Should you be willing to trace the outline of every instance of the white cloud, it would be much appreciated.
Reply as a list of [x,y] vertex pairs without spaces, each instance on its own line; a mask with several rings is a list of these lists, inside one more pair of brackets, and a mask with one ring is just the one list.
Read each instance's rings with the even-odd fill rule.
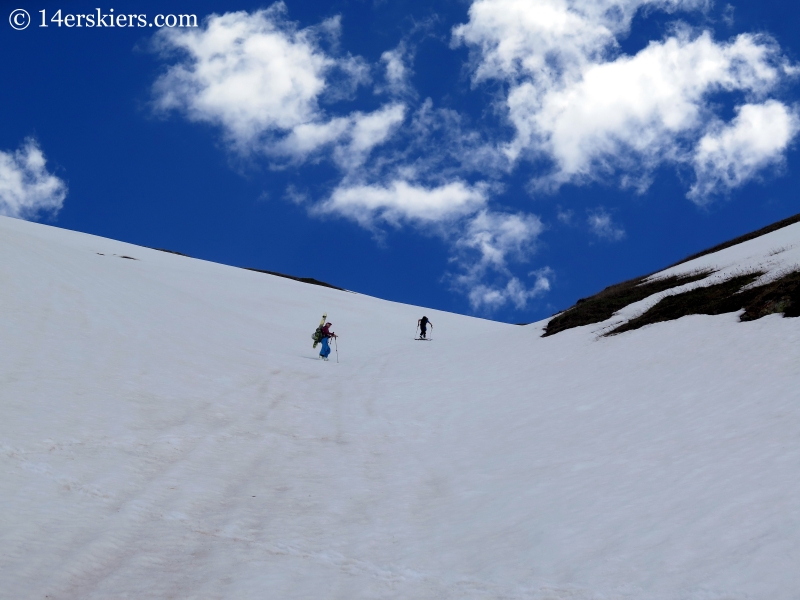
[[698,143],[694,157],[694,163],[697,180],[687,196],[699,203],[705,202],[713,192],[735,188],[752,178],[767,166],[782,162],[785,150],[800,128],[800,119],[796,113],[778,101],[770,100],[762,104],[749,104],[739,107],[737,117],[728,125],[720,125],[717,129],[706,134]]
[[486,204],[487,198],[486,185],[478,184],[471,186],[461,181],[455,181],[436,187],[428,187],[403,180],[394,180],[385,185],[343,184],[336,188],[327,200],[317,207],[318,212],[338,214],[354,220],[363,226],[372,229],[378,221],[398,226],[404,222],[412,222],[429,225],[442,221],[451,220],[471,213]]
[[505,285],[493,286],[482,283],[477,283],[469,288],[467,295],[472,309],[481,312],[492,312],[510,303],[520,310],[525,309],[529,301],[541,296],[550,290],[552,270],[547,267],[535,273],[535,281],[532,287],[527,287],[516,277],[511,277]]
[[404,169],[411,168],[417,176],[444,181],[463,177],[467,173],[496,177],[508,172],[509,160],[493,146],[490,136],[492,132],[475,128],[468,117],[452,109],[436,107],[431,99],[426,98],[409,119],[408,125],[402,128],[402,152],[397,153],[397,161]]
[[641,7],[650,7],[670,11],[705,7],[708,3],[704,0],[474,0],[469,11],[470,21],[453,29],[453,40],[455,44],[465,43],[476,51],[474,58],[474,82],[492,79],[518,80],[523,77],[534,77],[542,85],[552,85],[565,78],[572,79],[587,65],[603,60],[609,49],[615,47],[617,36],[628,31],[633,17]]
[[478,251],[479,260],[472,263],[476,268],[484,269],[490,266],[499,269],[505,269],[507,257],[523,258],[528,253],[538,237],[544,230],[544,226],[537,216],[529,214],[511,214],[492,212],[483,209],[471,219],[457,244],[458,248]]
[[[456,256],[461,272],[452,277],[455,288],[466,293],[474,310],[494,310],[510,302],[519,309],[524,308],[529,300],[549,291],[551,270],[547,269],[533,272],[536,277],[533,287],[528,288],[517,278],[511,275],[508,265],[510,261],[524,262],[535,250],[536,241],[545,228],[540,219],[536,215],[499,213],[483,209],[467,221],[455,244]],[[499,279],[506,282],[494,285],[485,284],[487,278]]]
[[[153,86],[157,108],[179,111],[191,120],[217,125],[236,152],[265,156],[274,166],[328,158],[340,169],[340,182],[319,203],[290,186],[285,196],[305,205],[312,214],[336,214],[352,220],[380,236],[382,226],[411,226],[442,237],[451,245],[456,273],[449,278],[481,311],[509,303],[521,307],[550,288],[550,273],[538,272],[532,285],[513,275],[509,265],[533,255],[543,225],[536,215],[500,213],[490,207],[490,195],[502,191],[501,179],[526,159],[537,167],[529,190],[555,189],[564,184],[610,179],[643,192],[662,164],[694,168],[697,180],[688,194],[696,203],[740,185],[771,165],[778,164],[799,130],[796,112],[768,96],[799,69],[782,57],[776,43],[767,37],[744,34],[725,42],[675,23],[666,36],[632,55],[622,55],[619,44],[639,11],[706,10],[711,0],[474,0],[468,22],[453,29],[453,44],[469,46],[473,84],[500,83],[495,91],[506,122],[502,128],[477,128],[466,115],[447,108],[435,108],[431,98],[419,103],[410,81],[416,49],[411,33],[380,58],[383,76],[372,90],[390,99],[374,112],[336,110],[332,102],[352,97],[358,86],[369,82],[369,67],[363,59],[343,54],[337,47],[342,25],[338,16],[305,30],[288,20],[282,1],[262,10],[209,16],[201,28],[164,30],[156,34],[157,46],[171,64]],[[621,240],[626,233],[603,208],[588,213],[587,223],[592,233],[607,240]],[[725,124],[717,114],[719,93],[729,93],[740,105],[736,118]],[[571,210],[559,208],[557,219],[566,224],[577,223]],[[484,183],[466,183],[479,176]]]
[[47,171],[45,157],[35,140],[27,139],[22,147],[13,153],[0,151],[0,215],[28,219],[34,218],[44,212],[56,213],[62,206],[67,193],[67,187],[64,181]]
[[729,27],[733,27],[735,20],[734,15],[735,11],[735,7],[730,4],[726,4],[723,10],[722,17],[723,22]]
[[385,84],[379,87],[376,91],[381,92],[386,92],[394,96],[415,95],[414,90],[410,83],[410,78],[413,73],[412,69],[406,64],[414,54],[409,52],[405,43],[401,43],[395,49],[384,52],[381,56],[381,61],[385,67]]
[[162,29],[155,38],[160,49],[165,54],[176,51],[181,61],[171,67],[155,83],[157,106],[163,109],[181,109],[191,120],[209,122],[223,126],[230,139],[239,146],[248,146],[263,132],[271,130],[288,130],[315,119],[318,112],[318,99],[325,89],[327,73],[336,66],[336,61],[320,49],[313,31],[299,30],[285,19],[286,9],[284,3],[276,3],[269,8],[249,14],[243,11],[210,16],[203,27],[196,29]]
[[727,45],[716,44],[707,33],[695,39],[671,38],[662,43],[653,43],[636,55],[589,67],[584,72],[581,80],[561,90],[553,90],[540,99],[532,84],[526,83],[512,91],[508,99],[511,119],[517,127],[518,137],[507,149],[514,156],[533,144],[547,152],[557,165],[553,180],[561,182],[590,177],[598,168],[623,166],[627,170],[636,170],[635,164],[625,164],[626,158],[633,155],[632,163],[643,161],[645,170],[662,161],[680,158],[682,137],[701,131],[708,118],[705,98],[712,91],[726,90],[763,91],[778,79],[778,72],[765,61],[766,50],[748,36],[740,36],[734,43]]
[[[294,187],[287,187],[286,199],[306,206],[311,214],[335,214],[352,220],[381,237],[381,226],[413,226],[442,237],[456,249],[455,264],[463,271],[459,278],[463,290],[480,288],[479,275],[491,272],[506,280],[499,296],[519,306],[545,289],[540,277],[530,290],[510,274],[505,262],[510,258],[520,259],[530,250],[542,224],[532,215],[498,215],[485,210],[491,186],[485,183],[467,184],[462,175],[469,170],[491,170],[503,157],[473,132],[463,132],[460,115],[451,110],[434,110],[429,99],[415,112],[408,127],[400,132],[409,108],[399,98],[416,99],[409,82],[415,47],[406,40],[380,57],[385,69],[384,82],[374,90],[396,98],[373,112],[328,113],[323,107],[326,100],[340,99],[365,80],[366,67],[362,60],[324,50],[323,37],[336,40],[341,26],[334,18],[314,28],[301,29],[287,20],[285,4],[278,3],[264,10],[211,15],[200,29],[162,31],[157,36],[157,46],[165,58],[174,62],[153,86],[158,109],[179,111],[191,120],[218,125],[235,151],[296,163],[324,156],[332,159],[344,175],[326,199],[315,203]],[[397,135],[404,142],[367,162],[374,150]]]
[[341,167],[349,169],[362,164],[373,148],[385,142],[396,130],[405,118],[405,106],[401,104],[392,104],[368,114],[356,113],[351,117],[352,127],[347,140],[336,149],[335,156],[336,161]]
[[613,220],[610,214],[602,207],[590,212],[588,217],[587,222],[592,232],[599,237],[605,239],[612,241],[618,241],[624,238],[626,234],[623,228],[617,225]]
[[503,148],[510,161],[544,159],[552,164],[552,170],[536,180],[539,186],[552,189],[568,182],[579,183],[616,176],[622,185],[645,189],[649,183],[649,174],[663,163],[683,164],[691,162],[695,146],[717,120],[710,95],[721,92],[735,92],[762,99],[797,70],[780,57],[778,45],[765,37],[744,34],[727,43],[716,42],[708,32],[695,36],[685,27],[678,27],[663,41],[653,42],[633,56],[619,54],[618,39],[627,33],[636,10],[651,8],[671,11],[704,8],[708,3],[691,0],[477,0],[471,5],[469,22],[453,29],[454,44],[467,44],[472,50],[473,83],[478,84],[492,79],[506,82],[505,110],[516,135]]
[[[538,296],[545,291],[549,290],[550,285],[546,278],[539,278],[533,288],[529,290],[517,277],[512,277],[505,286],[492,286],[484,284],[477,284],[468,291],[468,298],[472,309],[481,312],[492,312],[510,303],[520,310],[525,308],[529,300]],[[540,282],[545,282],[541,286]]]
[[559,205],[557,212],[557,219],[562,223],[566,225],[571,225],[574,214],[574,210],[568,209],[564,210]]
[[302,123],[295,126],[286,137],[274,143],[268,152],[272,154],[291,156],[302,159],[321,148],[334,144],[346,136],[353,129],[353,119],[348,117],[338,117],[325,122],[314,122]]
[[[528,288],[510,272],[509,263],[513,261],[524,262],[533,254],[539,236],[545,228],[538,216],[522,213],[514,214],[494,212],[487,208],[490,187],[482,183],[470,185],[462,181],[452,181],[438,186],[430,187],[397,178],[384,185],[372,184],[341,184],[324,203],[313,208],[312,212],[338,215],[355,221],[367,229],[378,231],[381,223],[397,227],[408,224],[425,229],[451,243],[454,252],[452,260],[457,272],[449,276],[455,290],[466,293],[473,309],[488,312],[510,303],[520,309],[525,307],[528,301],[549,291],[551,272],[547,269],[534,272],[535,282]],[[486,278],[503,283],[493,285],[486,284]]]
[[303,205],[309,203],[309,198],[307,193],[299,189],[295,185],[291,184],[285,189],[284,198],[290,202],[297,205]]
[[358,112],[342,117],[328,117],[320,106],[323,101],[345,99],[360,84],[368,81],[368,67],[361,59],[350,56],[333,56],[323,50],[320,39],[338,37],[341,28],[338,16],[316,27],[301,29],[286,19],[286,6],[280,1],[269,8],[250,13],[243,11],[210,16],[200,29],[162,29],[156,36],[156,46],[165,58],[175,58],[176,62],[153,84],[157,109],[182,111],[190,120],[219,125],[234,149],[242,154],[257,151],[274,157],[285,156],[299,161],[326,147],[335,146],[337,160],[350,166],[362,162],[373,147],[384,142],[405,116],[405,107],[400,104],[390,104],[370,114]]
[[405,119],[405,104],[390,104],[371,113],[354,112],[346,117],[338,117],[325,122],[313,122],[296,125],[288,135],[264,151],[268,154],[291,157],[297,160],[302,160],[311,154],[328,146],[332,147],[332,155],[337,164],[346,171],[352,170],[362,165],[373,148],[385,142]]

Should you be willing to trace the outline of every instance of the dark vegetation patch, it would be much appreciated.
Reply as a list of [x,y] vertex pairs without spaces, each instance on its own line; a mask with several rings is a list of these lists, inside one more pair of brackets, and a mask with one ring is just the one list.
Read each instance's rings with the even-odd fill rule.
[[[245,270],[268,274],[293,280],[309,284],[322,286],[342,291],[348,291],[343,288],[338,287],[328,283],[312,278],[303,278],[271,271],[253,268],[245,268]],[[190,256],[177,251],[160,248],[153,248],[151,249],[186,257],[190,257]]]
[[[548,322],[543,337],[574,327],[601,322],[609,318],[617,311],[631,303],[641,300],[654,293],[658,293],[667,289],[704,278],[710,273],[706,272],[695,275],[668,278],[642,285],[642,282],[652,274],[643,276],[606,288],[594,296],[578,300],[574,306],[557,315]],[[761,301],[754,299],[732,310],[746,309],[741,320],[750,320],[775,312],[784,312],[784,316],[795,317],[794,311],[800,311],[800,299],[796,299],[796,288],[793,277],[798,274],[791,274],[767,286],[757,288],[765,295]],[[800,222],[800,213],[692,255],[666,268],[670,268],[745,242]],[[783,306],[786,310],[777,310]],[[697,312],[688,314],[706,314]],[[750,298],[749,289],[746,297]]]
[[639,328],[645,325],[672,320],[692,314],[703,314],[714,315],[733,312],[741,309],[747,300],[739,293],[742,287],[753,282],[761,273],[751,273],[731,278],[721,283],[692,290],[679,294],[667,296],[641,315],[614,329],[606,335],[612,335]]
[[558,315],[549,321],[545,329],[544,337],[575,327],[602,322],[610,318],[614,313],[628,305],[646,298],[652,295],[681,285],[703,279],[710,275],[710,270],[698,273],[682,276],[674,276],[650,282],[644,283],[647,276],[638,277],[606,288],[597,294],[588,298],[579,299],[573,307]]
[[150,248],[152,249],[163,252],[177,255],[186,257],[190,256],[177,251],[161,248]]
[[606,334],[612,335],[636,329],[649,324],[677,319],[684,316],[695,314],[716,315],[744,310],[739,320],[746,321],[755,320],[770,314],[783,313],[784,317],[800,317],[800,273],[792,272],[777,280],[767,284],[744,290],[741,288],[756,280],[761,274],[757,272],[738,276],[721,283],[670,296],[665,297],[643,314]]
[[800,273],[793,272],[769,284],[754,289],[758,292],[744,307],[746,311],[741,315],[740,320],[745,321],[755,320],[767,315],[782,312],[784,317],[800,317]]
[[263,273],[285,278],[309,284],[322,286],[342,291],[348,291],[343,288],[335,286],[331,284],[311,278],[302,278],[276,272],[253,268],[244,268],[247,270]]
[[[113,255],[124,259],[135,260],[140,260],[133,257],[124,255]],[[105,254],[104,253],[96,252],[96,254],[101,256],[105,256]]]

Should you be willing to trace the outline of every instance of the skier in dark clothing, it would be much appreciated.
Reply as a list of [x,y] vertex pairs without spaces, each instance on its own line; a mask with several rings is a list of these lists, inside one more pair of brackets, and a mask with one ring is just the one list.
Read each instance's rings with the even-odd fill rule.
[[418,326],[420,329],[420,339],[426,339],[427,326],[430,324],[431,328],[433,327],[432,322],[424,315],[418,322]]
[[330,328],[333,324],[329,322],[323,326],[321,333],[321,340],[322,348],[319,355],[321,359],[327,361],[331,350],[330,349],[328,339],[338,337],[336,334],[330,331]]

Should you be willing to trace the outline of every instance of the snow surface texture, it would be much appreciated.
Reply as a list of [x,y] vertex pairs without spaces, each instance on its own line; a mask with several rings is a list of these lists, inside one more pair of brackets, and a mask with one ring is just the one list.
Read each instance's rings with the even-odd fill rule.
[[[797,599],[800,587],[800,320],[774,315],[742,324],[736,314],[690,317],[600,339],[594,324],[540,339],[542,323],[518,327],[379,300],[7,218],[0,218],[0,597],[4,599],[196,598],[201,599],[656,599],[682,600]],[[340,364],[318,361],[310,336],[325,310],[339,337]],[[415,322],[425,313],[435,325],[433,343],[414,342]],[[800,243],[797,227],[781,230],[779,246]]]

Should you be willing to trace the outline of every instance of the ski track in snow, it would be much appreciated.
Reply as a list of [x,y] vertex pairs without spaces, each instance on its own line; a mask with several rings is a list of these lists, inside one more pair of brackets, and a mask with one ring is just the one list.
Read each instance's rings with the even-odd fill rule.
[[[624,599],[681,600],[797,599],[800,588],[800,320],[774,316],[739,324],[737,315],[693,316],[598,340],[597,333],[623,317],[541,338],[542,323],[519,327],[378,300],[25,222],[0,217],[0,508],[0,599],[217,598],[368,598],[577,600]],[[772,260],[772,273],[798,261],[800,227],[793,226],[675,268],[679,273],[707,267],[733,272]],[[318,361],[309,336],[325,310],[339,335],[339,363]],[[435,323],[435,344],[415,344],[410,333],[422,313]]]

